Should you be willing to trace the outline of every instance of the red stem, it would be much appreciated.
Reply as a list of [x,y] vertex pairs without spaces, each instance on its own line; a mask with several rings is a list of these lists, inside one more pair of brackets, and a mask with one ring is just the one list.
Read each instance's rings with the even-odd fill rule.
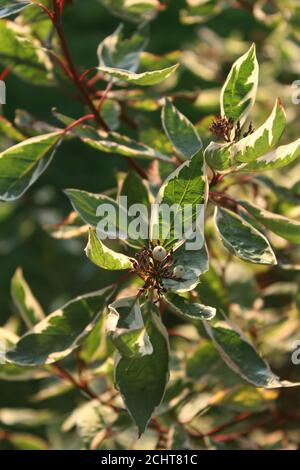
[[[86,89],[84,84],[81,82],[80,77],[74,64],[67,44],[62,26],[62,13],[64,2],[59,2],[59,0],[52,0],[53,12],[51,12],[48,8],[41,4],[36,2],[32,2],[34,3],[45,11],[51,20],[60,40],[61,49],[65,59],[68,70],[68,76],[73,82],[77,87],[84,101],[88,106],[91,110],[97,123],[104,129],[107,131],[110,131],[105,122],[99,114],[90,96]],[[62,68],[66,71],[65,67]]]
[[62,27],[61,22],[56,22],[54,23],[56,30],[60,40],[62,50],[70,71],[72,75],[74,84],[76,85],[80,92],[84,100],[91,110],[93,114],[96,121],[103,128],[107,131],[109,131],[108,127],[102,118],[99,114],[93,102],[85,88],[84,84],[80,80],[80,78],[75,67],[69,51]]
[[8,67],[4,69],[0,75],[0,80],[3,80],[3,82],[10,73],[10,69]]
[[62,134],[63,135],[64,135],[71,130],[82,123],[88,120],[94,119],[94,115],[92,114],[88,114],[78,119],[71,124],[66,128],[64,130]]
[[56,364],[52,366],[52,369],[62,378],[73,385],[78,389],[82,391],[92,399],[96,399],[98,400],[99,398],[94,392],[90,390],[87,384],[82,384],[77,382],[75,378],[66,370],[57,364]]

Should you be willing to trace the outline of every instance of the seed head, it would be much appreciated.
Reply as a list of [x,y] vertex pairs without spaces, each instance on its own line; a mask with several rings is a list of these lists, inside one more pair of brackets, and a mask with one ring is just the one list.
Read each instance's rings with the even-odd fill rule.
[[222,139],[223,139],[229,142],[230,140],[230,136],[233,129],[233,123],[232,119],[229,119],[225,117],[219,116],[214,119],[214,120],[209,127],[209,129],[217,138]]

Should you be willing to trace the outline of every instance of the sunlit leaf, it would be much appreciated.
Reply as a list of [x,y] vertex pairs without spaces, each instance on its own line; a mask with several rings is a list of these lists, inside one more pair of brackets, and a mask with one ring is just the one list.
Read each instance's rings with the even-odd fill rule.
[[277,99],[271,114],[264,124],[262,125],[250,135],[240,140],[231,147],[231,151],[236,160],[240,162],[247,162],[252,161],[263,155],[276,146],[284,130],[286,123],[286,116],[281,101]]
[[105,246],[97,236],[95,230],[89,229],[89,238],[88,243],[85,249],[86,254],[91,261],[98,266],[103,269],[113,270],[117,270],[132,269],[132,263],[129,257],[121,253],[118,253],[112,250]]
[[159,70],[143,72],[144,73],[136,73],[121,69],[109,67],[98,67],[99,71],[106,73],[115,78],[121,81],[127,82],[131,84],[143,86],[151,86],[156,85],[160,83],[172,75],[177,69],[179,65],[177,64],[172,66]]
[[222,89],[220,101],[221,109],[221,114],[229,119],[231,119],[235,122],[239,120],[242,125],[244,123],[255,100],[258,82],[258,65],[256,55],[255,45],[253,44],[247,52],[236,61],[233,65]]
[[300,138],[295,141],[287,145],[283,145],[272,151],[260,157],[256,160],[252,162],[243,165],[239,167],[242,171],[249,172],[253,171],[257,172],[260,171],[264,171],[282,168],[290,163],[296,159],[300,154]]

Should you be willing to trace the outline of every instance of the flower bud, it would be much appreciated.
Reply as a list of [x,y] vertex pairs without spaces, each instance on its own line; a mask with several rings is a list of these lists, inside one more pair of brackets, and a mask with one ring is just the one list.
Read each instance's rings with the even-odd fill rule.
[[176,279],[180,279],[184,276],[185,272],[185,270],[183,266],[181,265],[177,265],[179,266],[174,267],[173,271],[173,275]]
[[157,261],[163,261],[166,256],[167,256],[167,252],[165,248],[159,245],[157,245],[152,251],[153,258]]

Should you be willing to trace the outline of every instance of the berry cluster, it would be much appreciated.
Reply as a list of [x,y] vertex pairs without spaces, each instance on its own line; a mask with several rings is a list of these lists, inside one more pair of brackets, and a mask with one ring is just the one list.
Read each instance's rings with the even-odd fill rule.
[[168,253],[165,248],[159,244],[155,245],[151,243],[150,248],[144,247],[138,254],[135,260],[133,260],[133,267],[132,271],[136,273],[144,282],[144,287],[140,290],[145,291],[149,290],[152,291],[156,291],[159,299],[165,291],[164,282],[163,284],[164,279],[169,279],[178,280],[183,278],[185,272],[184,267],[180,265],[174,266],[175,262],[172,250]]

